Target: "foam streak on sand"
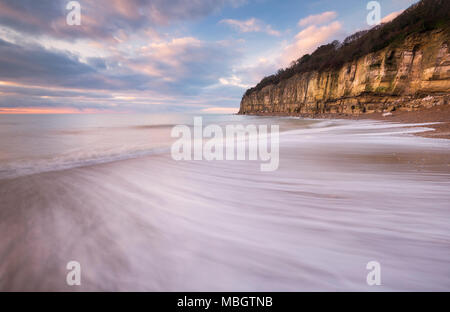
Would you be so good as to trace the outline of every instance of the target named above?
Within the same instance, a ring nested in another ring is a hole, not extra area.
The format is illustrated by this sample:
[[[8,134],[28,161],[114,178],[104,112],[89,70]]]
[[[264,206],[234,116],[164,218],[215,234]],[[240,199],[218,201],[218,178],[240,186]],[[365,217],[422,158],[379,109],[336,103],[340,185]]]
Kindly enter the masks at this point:
[[[0,290],[121,290],[212,291],[391,290],[450,290],[450,194],[450,146],[448,141],[411,136],[403,126],[370,121],[306,121],[284,118],[250,118],[239,119],[246,122],[277,122],[285,132],[280,138],[280,166],[278,171],[268,173],[260,172],[258,163],[242,161],[176,162],[167,153],[71,169],[0,180]],[[82,285],[77,289],[65,285],[66,263],[72,260],[80,262],[82,269]],[[373,260],[381,262],[382,287],[369,287],[366,283],[366,264]]]

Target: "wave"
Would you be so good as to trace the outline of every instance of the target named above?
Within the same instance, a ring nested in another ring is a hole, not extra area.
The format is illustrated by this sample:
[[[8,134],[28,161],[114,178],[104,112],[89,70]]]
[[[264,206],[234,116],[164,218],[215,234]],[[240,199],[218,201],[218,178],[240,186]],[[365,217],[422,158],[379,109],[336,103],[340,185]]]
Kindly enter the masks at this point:
[[[127,152],[115,154],[96,156],[98,157],[84,155],[78,157],[74,155],[61,156],[47,159],[11,162],[0,167],[0,179],[9,179],[46,172],[58,171],[101,164],[124,160],[167,153],[171,150],[167,147],[161,148],[154,148],[146,150]]]
[[[159,137],[163,142],[154,146],[146,146],[147,142],[115,142],[113,147],[101,148],[94,145],[84,150],[74,150],[49,157],[33,157],[6,162],[0,165],[0,179],[7,179],[44,172],[56,171],[142,157],[170,152],[170,137]],[[273,122],[278,121],[281,127],[280,136],[285,142],[290,144],[294,141],[310,140],[314,139],[321,142],[327,142],[331,137],[331,141],[338,137],[343,138],[347,141],[356,141],[360,137],[374,136],[372,137],[406,135],[434,130],[426,127],[437,123],[423,123],[411,124],[389,123],[380,121],[318,120],[299,119],[292,117],[283,117],[275,119],[267,117],[256,117],[245,121],[260,121],[269,119]],[[123,130],[167,130],[166,136],[176,124],[166,123],[168,124],[144,125],[135,125],[119,127],[102,127],[74,130],[62,130],[57,133],[61,135],[85,135],[89,136],[93,134],[97,135],[103,131],[114,137],[114,131],[119,131],[118,134],[124,134]],[[415,138],[419,141],[424,140],[429,145],[442,144],[442,140],[436,139]],[[300,120],[302,124],[290,124],[291,120]],[[245,140],[251,140],[256,138],[246,137]],[[155,132],[140,132],[151,134]]]

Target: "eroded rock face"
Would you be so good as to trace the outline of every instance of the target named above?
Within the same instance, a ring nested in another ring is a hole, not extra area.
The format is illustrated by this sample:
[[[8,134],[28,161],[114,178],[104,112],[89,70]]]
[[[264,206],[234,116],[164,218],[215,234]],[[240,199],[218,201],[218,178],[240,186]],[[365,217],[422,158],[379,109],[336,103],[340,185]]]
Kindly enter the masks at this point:
[[[443,105],[449,103],[450,93],[450,69],[449,34],[447,29],[429,33],[409,36],[402,44],[392,45],[378,52],[369,54],[343,66],[340,70],[325,72],[309,72],[296,75],[275,85],[270,85],[243,98],[241,103],[240,114],[310,114],[335,113],[356,114],[397,110],[416,110],[437,105]]]

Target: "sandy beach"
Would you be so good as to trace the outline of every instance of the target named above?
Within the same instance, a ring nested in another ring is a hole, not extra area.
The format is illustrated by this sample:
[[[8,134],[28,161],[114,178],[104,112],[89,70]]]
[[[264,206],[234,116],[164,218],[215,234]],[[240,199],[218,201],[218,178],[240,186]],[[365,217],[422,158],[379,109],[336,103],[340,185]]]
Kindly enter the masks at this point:
[[[264,113],[252,114],[250,115],[265,116],[287,116],[308,118],[317,119],[337,119],[360,120],[376,120],[406,124],[437,123],[428,126],[434,130],[417,133],[417,135],[424,137],[450,139],[450,105],[443,105],[426,109],[422,109],[418,111],[397,111],[391,112],[392,115],[383,116],[384,113],[371,113],[358,115],[338,114],[295,114],[273,113]]]
[[[450,105],[444,105],[442,106],[437,106],[430,108],[412,112],[400,111],[392,112],[393,115],[385,116],[381,113],[377,113],[359,116],[357,119],[367,119],[382,120],[390,122],[395,122],[407,124],[422,123],[437,123],[429,126],[435,130],[419,133],[417,134],[424,137],[450,139]]]

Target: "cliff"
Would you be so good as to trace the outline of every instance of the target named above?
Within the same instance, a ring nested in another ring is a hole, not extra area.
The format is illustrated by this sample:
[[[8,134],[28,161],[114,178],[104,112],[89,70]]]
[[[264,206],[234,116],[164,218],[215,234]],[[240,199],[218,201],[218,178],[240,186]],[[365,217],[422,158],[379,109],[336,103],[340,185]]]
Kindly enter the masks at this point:
[[[344,63],[337,68],[313,70],[293,74],[289,78],[248,90],[241,101],[240,114],[274,114],[309,115],[331,113],[357,114],[398,110],[405,110],[410,111],[432,106],[448,104],[450,97],[450,55],[449,51],[450,35],[448,26],[424,32],[417,32],[410,34],[400,41],[392,42],[384,48]]]

